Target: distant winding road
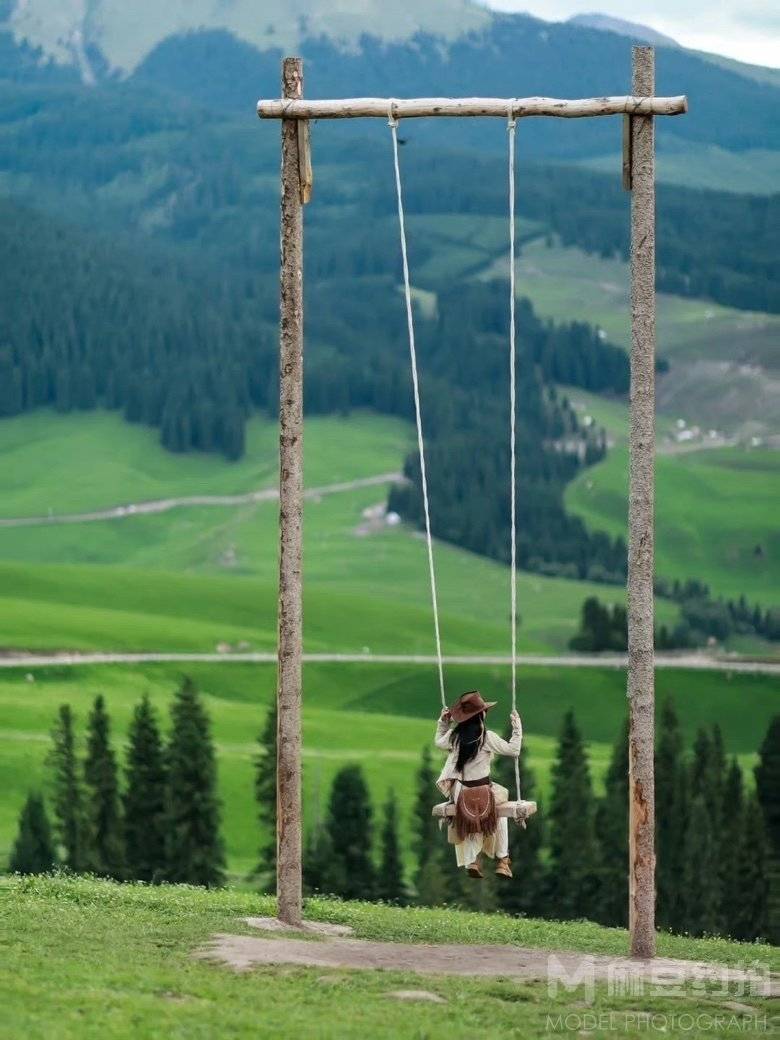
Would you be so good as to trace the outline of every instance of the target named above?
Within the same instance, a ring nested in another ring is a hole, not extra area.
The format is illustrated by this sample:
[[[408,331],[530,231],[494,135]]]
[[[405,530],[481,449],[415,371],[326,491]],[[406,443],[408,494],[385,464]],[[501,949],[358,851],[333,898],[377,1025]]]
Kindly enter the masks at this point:
[[[174,509],[188,507],[228,507],[279,500],[278,489],[273,487],[234,495],[200,495],[177,497],[116,506],[105,509],[82,513],[52,514],[48,515],[16,518],[0,518],[0,528],[11,528],[82,523],[106,521],[146,515],[165,513]],[[404,480],[399,472],[390,472],[305,490],[305,497],[311,499]]]
[[[0,668],[157,663],[246,663],[271,664],[276,662],[276,652],[179,653],[175,652],[71,652],[33,653],[0,651]],[[163,513],[184,507],[227,507],[278,500],[278,489],[273,487],[235,495],[201,495],[176,497],[118,506],[92,512],[15,518],[0,518],[0,528],[11,528],[96,522]],[[739,673],[780,675],[780,662],[738,661],[690,654],[656,654],[656,668],[681,668]],[[358,653],[307,653],[303,657],[305,663],[340,664],[394,664],[435,665],[437,659],[431,655]],[[517,656],[518,664],[573,668],[627,668],[627,654],[584,655],[526,655]],[[396,471],[308,489],[304,496],[309,499],[402,481],[404,476]],[[506,655],[448,655],[443,659],[447,665],[509,665],[512,659]]]
[[[241,663],[274,664],[277,660],[275,652],[205,652],[201,653],[151,652],[142,653],[102,652],[20,653],[10,652],[0,655],[0,668],[157,663]],[[734,661],[697,654],[657,654],[656,668],[679,668],[749,674],[780,675],[780,662]],[[393,664],[436,665],[436,658],[431,655],[407,654],[335,653],[304,653],[304,663],[321,664]],[[517,662],[522,665],[576,668],[627,668],[626,654],[587,655],[526,655],[517,656]],[[446,665],[510,665],[511,659],[508,655],[448,655],[443,659]]]

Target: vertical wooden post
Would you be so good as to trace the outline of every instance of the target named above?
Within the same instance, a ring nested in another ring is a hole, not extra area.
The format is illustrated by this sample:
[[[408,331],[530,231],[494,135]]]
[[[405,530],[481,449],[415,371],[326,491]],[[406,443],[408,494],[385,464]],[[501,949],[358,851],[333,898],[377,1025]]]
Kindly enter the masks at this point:
[[[301,814],[302,605],[303,453],[303,221],[298,120],[282,120],[281,204],[280,365],[280,533],[278,631],[277,874],[278,918],[291,926],[302,923]],[[282,70],[282,97],[300,100],[303,94],[303,66],[300,58],[284,58]]]
[[[654,466],[655,444],[655,226],[654,125],[652,116],[632,116],[631,121],[631,324],[630,452],[628,580],[628,693],[630,708],[629,761],[629,921],[632,956],[647,958],[655,955],[654,730]],[[632,72],[632,94],[639,97],[654,95],[654,48],[636,45],[633,49]]]

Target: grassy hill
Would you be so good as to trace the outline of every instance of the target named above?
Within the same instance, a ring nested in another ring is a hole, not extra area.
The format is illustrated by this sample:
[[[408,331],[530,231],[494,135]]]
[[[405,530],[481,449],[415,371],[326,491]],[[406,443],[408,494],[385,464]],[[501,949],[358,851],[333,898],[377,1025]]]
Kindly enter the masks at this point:
[[[661,422],[657,465],[656,569],[660,577],[697,577],[709,583],[715,594],[733,597],[743,594],[768,606],[776,602],[780,573],[780,540],[777,529],[775,488],[780,467],[780,454],[767,448],[743,446],[683,451],[670,438],[670,424]],[[570,394],[583,413],[587,413],[607,429],[616,442],[603,461],[580,475],[566,490],[567,507],[582,516],[591,528],[624,534],[626,529],[628,453],[626,444],[628,416],[625,406],[573,390]]]
[[[272,651],[276,636],[276,504],[272,501],[245,506],[188,508],[97,523],[0,529],[0,630],[5,648],[212,651],[219,642]],[[268,421],[252,420],[247,460],[233,464],[202,455],[174,456],[161,450],[152,431],[108,414],[57,416],[43,412],[0,423],[0,498],[6,516],[89,509],[171,495],[238,492],[269,485],[275,474],[275,429]],[[365,527],[364,510],[384,500],[387,489],[375,486],[313,499],[306,505],[306,649],[431,654],[433,647],[424,542],[406,527]],[[307,819],[320,812],[331,777],[345,762],[362,762],[377,804],[391,785],[398,794],[405,840],[414,773],[422,746],[428,742],[438,703],[434,668],[365,664],[348,666],[310,665],[305,669],[305,778]],[[164,715],[180,676],[180,666],[152,665],[34,669],[29,682],[24,669],[0,672],[0,860],[9,850],[19,809],[29,786],[44,783],[44,762],[51,723],[59,703],[71,702],[82,725],[95,694],[105,693],[120,748],[132,706],[145,689]],[[230,868],[238,876],[253,868],[259,841],[251,792],[255,741],[274,690],[274,667],[225,663],[187,668],[205,692],[219,751],[220,783]],[[600,783],[625,710],[625,675],[619,669],[522,668],[519,695],[533,768],[546,789],[561,715],[571,705],[589,741],[593,774]],[[445,651],[449,653],[506,653],[508,645],[508,588],[506,568],[442,543],[436,552]],[[697,726],[719,720],[730,751],[749,767],[777,697],[772,678],[662,670],[658,676],[658,701],[674,696],[690,740]],[[411,433],[403,424],[367,415],[347,419],[312,419],[307,426],[307,484],[315,486],[397,470]],[[614,603],[623,600],[622,588],[520,574],[521,651],[561,652],[575,630],[580,603],[590,593]],[[447,686],[452,693],[477,686],[500,703],[495,725],[501,729],[507,713],[507,669],[448,667]],[[618,436],[624,405],[571,395]],[[659,600],[659,621],[674,621],[676,606]],[[62,460],[51,466],[55,448]]]
[[[780,433],[780,353],[777,348],[780,318],[776,315],[740,310],[709,301],[659,292],[657,298],[657,353],[670,363],[670,371],[658,377],[658,404],[661,415],[711,427],[745,439],[755,435],[770,436]],[[530,298],[538,315],[559,322],[583,320],[602,329],[608,339],[628,350],[630,343],[630,280],[628,264],[621,259],[598,257],[573,246],[563,247],[556,236],[543,234],[538,221],[520,220],[517,229],[522,243],[517,268],[517,295]],[[444,213],[409,217],[410,242],[430,252],[421,264],[413,266],[413,277],[424,290],[434,289],[443,279],[507,277],[506,222],[502,217]],[[428,290],[420,304],[430,311],[437,306],[436,296]],[[394,233],[391,219],[377,223],[382,235]]]
[[[1,613],[4,645],[41,649],[212,649],[217,642],[247,640],[255,649],[271,649],[275,641],[277,506],[272,501],[244,506],[183,508],[168,513],[87,524],[0,529]],[[40,413],[0,424],[0,495],[6,515],[45,515],[49,507],[64,512],[190,493],[217,494],[268,486],[276,469],[275,427],[257,418],[250,425],[250,447],[245,460],[232,465],[207,456],[165,453],[149,429],[126,425],[117,415],[58,416]],[[306,506],[307,645],[310,650],[432,652],[426,549],[417,534],[404,527],[366,526],[363,511],[385,501],[387,488],[371,487],[310,500]],[[504,652],[508,644],[508,577],[505,567],[443,543],[436,548],[445,647],[450,652]],[[306,486],[312,487],[399,470],[410,439],[404,424],[361,414],[350,419],[312,419],[306,426]],[[574,632],[581,600],[596,592],[611,602],[622,601],[622,589],[524,574],[520,576],[521,649],[534,652],[563,651]],[[677,616],[675,606],[661,601],[658,614],[666,622]],[[62,465],[51,468],[52,444],[62,445]]]
[[[158,432],[146,426],[126,424],[117,413],[95,411],[63,417],[42,409],[0,424],[0,486],[3,490],[0,517],[18,517],[90,511],[107,507],[174,496],[235,494],[276,485],[278,432],[275,424],[256,418],[248,424],[246,456],[228,464],[216,454],[199,453],[175,454],[161,449]],[[359,436],[355,436],[355,424],[338,417],[308,419],[306,446],[306,472],[308,486],[335,483],[397,470],[412,440],[406,423],[373,414],[360,418]]]
[[[657,353],[671,363],[668,375],[658,376],[658,409],[664,415],[746,437],[756,434],[764,436],[780,433],[780,353],[777,349],[780,317],[743,311],[705,301],[658,293]],[[628,349],[630,344],[629,270],[623,260],[598,258],[574,247],[563,247],[554,240],[538,238],[523,245],[517,268],[517,294],[530,298],[538,314],[556,320],[582,319],[603,329],[609,340]],[[480,276],[505,275],[507,262],[502,255]]]
[[[5,567],[0,600],[6,604],[5,644],[41,648],[148,649],[151,631],[159,649],[211,649],[216,641],[247,639],[259,650],[271,645],[274,631],[277,519],[274,501],[237,506],[191,507],[97,523],[0,529],[0,560],[34,566]],[[246,458],[234,464],[210,455],[165,453],[149,428],[127,425],[116,414],[96,413],[63,417],[40,411],[0,424],[0,516],[30,516],[78,512],[192,494],[217,495],[273,486],[276,476],[276,432],[272,422],[251,420]],[[657,466],[658,573],[669,578],[699,577],[711,583],[716,594],[749,596],[770,603],[778,581],[778,553],[773,518],[773,479],[779,463],[776,451],[746,447],[680,452],[672,440],[673,423],[662,416]],[[429,604],[424,546],[413,531],[367,522],[362,513],[383,501],[387,489],[380,486],[343,491],[307,502],[306,549],[310,648],[397,650],[403,646],[430,647],[425,620]],[[506,573],[504,567],[442,543],[436,552],[446,644],[454,652],[503,650],[506,638]],[[399,471],[411,434],[403,422],[358,414],[349,419],[313,418],[306,424],[307,484],[311,488]],[[579,409],[607,429],[615,445],[602,463],[583,472],[567,491],[567,504],[595,529],[626,534],[627,412],[625,405],[574,389],[567,391]],[[614,603],[623,598],[621,589],[526,574],[520,575],[521,645],[525,651],[566,649],[582,599],[592,592]],[[143,617],[158,614],[167,579],[126,572],[109,581],[105,572],[82,567],[65,574],[39,566],[45,563],[126,567],[180,572],[168,622],[159,629]],[[354,621],[333,640],[319,614],[328,610],[323,593],[346,601],[355,596]],[[61,614],[63,602],[84,611],[116,611],[126,615],[123,625],[96,625],[95,615]],[[25,617],[28,610],[50,612],[51,622],[36,632]],[[196,625],[187,604],[207,598],[210,608]],[[677,615],[673,605],[658,601],[659,619],[665,623]],[[107,646],[103,633],[114,628],[118,642]],[[121,606],[112,591],[119,580],[124,590]],[[59,462],[51,467],[55,445]]]
[[[780,152],[758,148],[734,152],[709,144],[698,145],[675,140],[672,135],[666,134],[660,139],[656,171],[658,181],[695,188],[764,194],[776,194],[780,167]],[[611,174],[621,167],[622,153],[616,149],[605,154],[582,160],[578,166]],[[772,73],[778,70],[765,70]]]
[[[550,1022],[571,1014],[574,1022],[614,1014],[621,1035],[630,1035],[636,1018],[637,995],[596,986],[592,1002],[583,1001],[584,990],[549,992],[547,981],[521,982],[509,979],[421,976],[399,971],[350,971],[278,965],[239,972],[191,956],[216,934],[250,935],[242,917],[275,912],[272,900],[234,891],[200,891],[181,886],[147,887],[77,879],[43,879],[2,881],[5,964],[0,990],[8,1036],[57,1036],[63,1039],[144,1040],[154,1037],[226,1036],[257,1039],[315,1035],[323,1040],[362,1040],[368,1035],[384,1040],[415,1036],[453,1040],[475,1036],[543,1035]],[[306,912],[310,919],[350,924],[358,938],[411,943],[491,943],[625,955],[627,933],[580,922],[566,924],[444,910],[406,909],[311,899]],[[738,998],[756,1017],[734,1015],[728,995],[694,988],[672,996],[662,987],[642,995],[641,1008],[660,1017],[652,1021],[713,1021],[760,1022],[772,1012],[769,1000],[751,995]],[[724,941],[660,935],[659,954],[731,965],[754,964],[778,969],[776,950]],[[440,1003],[393,1000],[394,990],[423,990],[439,995]]]

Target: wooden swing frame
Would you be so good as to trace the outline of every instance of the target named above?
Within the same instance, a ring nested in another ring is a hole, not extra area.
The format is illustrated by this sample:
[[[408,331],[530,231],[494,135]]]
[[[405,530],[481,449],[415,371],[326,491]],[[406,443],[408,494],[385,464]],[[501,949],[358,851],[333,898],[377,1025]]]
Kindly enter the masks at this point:
[[[631,193],[631,346],[628,587],[629,811],[629,916],[631,955],[646,958],[655,954],[654,745],[654,544],[655,396],[655,117],[686,113],[686,97],[656,98],[654,48],[633,47],[631,96],[566,100],[543,98],[501,99],[470,98],[303,100],[303,60],[291,57],[282,62],[282,99],[257,102],[259,118],[281,120],[280,430],[280,537],[278,627],[277,875],[278,918],[286,924],[298,927],[302,921],[301,725],[303,629],[302,599],[303,469],[303,206],[310,200],[313,183],[309,129],[311,119],[453,117],[575,118],[623,115],[622,183]]]

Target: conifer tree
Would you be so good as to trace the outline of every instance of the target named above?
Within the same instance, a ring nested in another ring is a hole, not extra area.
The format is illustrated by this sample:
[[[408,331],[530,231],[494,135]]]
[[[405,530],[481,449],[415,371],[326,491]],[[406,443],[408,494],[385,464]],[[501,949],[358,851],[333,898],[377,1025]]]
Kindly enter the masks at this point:
[[[720,914],[722,902],[719,851],[723,814],[723,756],[719,730],[713,727],[712,734],[700,727],[694,741],[689,783],[690,795],[690,810],[686,834],[683,876],[685,882],[683,919],[685,929],[694,935],[719,934],[722,929]]]
[[[683,875],[683,852],[687,827],[686,768],[683,758],[683,741],[676,710],[671,700],[667,699],[662,708],[659,723],[659,734],[655,760],[657,881],[657,913],[660,926],[666,928],[680,928],[680,904]]]
[[[586,750],[571,709],[564,717],[555,763],[552,772],[552,792],[550,812],[550,844],[549,911],[551,915],[562,919],[594,916],[596,887],[596,855],[593,813],[593,796]]]
[[[601,923],[611,926],[625,926],[627,922],[628,906],[628,814],[629,810],[628,757],[628,720],[626,719],[621,728],[605,778],[605,794],[598,804],[596,812],[595,826],[598,845],[598,877],[597,918]]]
[[[780,714],[773,716],[759,750],[759,760],[754,772],[756,785],[756,793],[764,816],[767,840],[773,857],[780,861]]]
[[[146,694],[134,710],[129,730],[126,758],[126,789],[123,801],[125,871],[128,878],[154,883],[164,878],[166,870],[166,794],[167,778],[165,764],[165,755],[156,715]]]
[[[720,917],[723,931],[729,936],[733,936],[737,923],[737,908],[741,899],[742,885],[739,873],[745,822],[743,806],[744,798],[742,772],[736,759],[733,759],[726,775],[724,790],[724,812],[721,826],[719,858],[721,909]]]
[[[20,814],[17,835],[12,851],[9,866],[11,872],[22,874],[39,874],[51,871],[56,865],[56,855],[49,822],[42,797],[35,793],[30,793],[27,798]]]
[[[704,727],[699,727],[696,733],[693,744],[689,772],[691,797],[701,794],[706,785],[706,777],[709,767],[710,754],[709,737]]]
[[[738,868],[741,884],[740,896],[734,909],[733,926],[733,938],[748,941],[764,938],[775,944],[780,937],[772,934],[772,923],[770,919],[770,881],[767,868],[768,846],[763,812],[756,797],[751,797],[746,803],[743,818],[742,839],[739,853]]]
[[[451,871],[447,873],[444,868],[445,862],[444,857],[449,856],[454,863],[455,856],[452,848],[443,843],[443,847],[430,854],[417,874],[416,889],[416,902],[423,906],[438,906],[447,903],[456,904],[457,900],[450,897],[452,885]],[[458,883],[458,895],[460,891],[460,878],[456,875],[455,879]]]
[[[458,867],[456,857],[454,845],[449,841],[449,834],[448,827],[443,826],[439,838],[439,844],[434,857],[440,863],[438,868],[442,881],[438,903],[459,907],[473,906],[474,886],[474,881],[467,876],[463,868]]]
[[[220,808],[216,790],[216,765],[208,718],[194,683],[185,677],[175,697],[172,708],[172,728],[167,751],[166,844],[167,878],[173,882],[183,882],[210,887],[223,883],[224,852],[219,830]]]
[[[711,752],[711,769],[710,778],[711,788],[709,794],[712,804],[718,812],[723,813],[727,770],[727,764],[722,732],[719,724],[715,723],[712,727]]]
[[[493,860],[483,860],[484,878],[477,881],[468,877],[464,869],[458,869],[458,879],[461,891],[461,895],[457,905],[466,909],[484,913],[492,913],[499,909],[499,881],[492,868]],[[500,880],[501,886],[514,883],[505,879]],[[455,863],[454,851],[451,849],[452,862]]]
[[[311,804],[313,822],[305,837],[303,851],[303,879],[304,891],[308,894],[318,893],[335,894],[334,867],[329,833],[321,814],[320,801],[320,779],[319,764],[316,764]],[[275,880],[275,861],[273,867]]]
[[[691,764],[691,794],[694,799],[699,794],[708,802],[710,810],[718,820],[723,809],[723,791],[726,760],[723,748],[723,740],[720,727],[714,724],[709,734],[702,726],[697,732],[694,742],[694,754]]]
[[[718,867],[718,836],[716,832],[719,822],[712,812],[712,808],[703,793],[695,793],[691,800],[689,820],[685,846],[684,891],[684,910],[683,927],[691,934],[697,936],[718,934],[720,927],[721,894]]]
[[[103,695],[98,695],[88,718],[86,757],[84,762],[86,839],[87,859],[90,870],[99,875],[117,878],[121,877],[123,865],[122,832],[119,805],[119,792],[116,760],[110,742],[110,724]]]
[[[258,753],[255,760],[255,794],[258,816],[262,834],[258,870],[266,875],[268,879],[267,888],[275,888],[276,874],[276,849],[277,801],[276,783],[277,763],[277,729],[278,713],[275,697],[266,715],[262,732],[258,739]]]
[[[419,891],[421,875],[432,856],[434,856],[441,844],[441,837],[439,833],[437,820],[432,817],[432,806],[442,799],[435,785],[436,775],[433,767],[430,747],[426,745],[422,751],[420,763],[416,777],[416,790],[413,811],[413,836],[412,847],[417,863],[415,875],[415,884]],[[428,898],[432,894],[428,885]]]
[[[680,933],[686,929],[686,909],[688,897],[687,884],[687,866],[686,859],[689,837],[688,833],[691,811],[690,774],[687,763],[681,762],[677,777],[677,787],[675,797],[670,810],[671,820],[670,824],[671,840],[675,842],[671,847],[672,862],[678,871],[677,878],[670,879],[663,916],[658,920],[662,925]]]
[[[321,823],[317,823],[308,833],[304,844],[303,855],[303,879],[304,891],[308,894],[336,894],[333,879],[334,875],[332,855],[333,851],[328,831]]]
[[[368,789],[360,765],[346,765],[335,775],[331,791],[327,824],[328,834],[332,850],[332,875],[330,879],[335,893],[347,899],[372,899],[376,890],[376,876],[372,857],[373,839],[372,819],[373,815]]]
[[[403,877],[403,867],[398,834],[398,821],[397,806],[393,790],[390,788],[383,811],[383,822],[381,836],[382,853],[376,891],[378,897],[386,902],[399,903],[404,902],[405,892]]]
[[[498,906],[507,913],[534,916],[544,916],[545,876],[540,854],[544,839],[544,819],[541,803],[536,796],[536,783],[534,774],[528,763],[528,749],[524,746],[519,757],[519,768],[522,799],[529,801],[537,800],[537,811],[524,828],[509,821],[509,849],[514,881],[510,883],[501,883],[498,888]],[[510,801],[516,797],[513,759],[503,756],[497,761],[496,780],[508,788]]]
[[[52,734],[52,746],[47,760],[52,773],[53,809],[56,838],[62,849],[61,859],[68,868],[78,874],[86,869],[82,787],[80,781],[76,754],[73,716],[70,706],[66,704],[60,707]]]
[[[755,769],[756,795],[762,812],[766,841],[767,872],[769,883],[766,936],[773,944],[780,944],[780,713],[772,718],[759,751],[759,760]]]

